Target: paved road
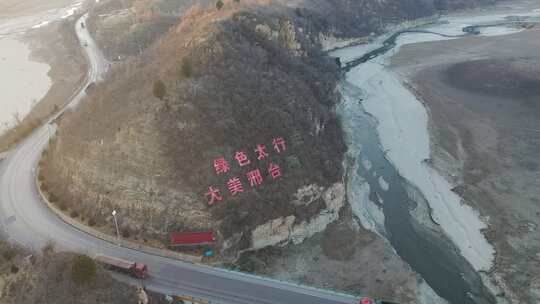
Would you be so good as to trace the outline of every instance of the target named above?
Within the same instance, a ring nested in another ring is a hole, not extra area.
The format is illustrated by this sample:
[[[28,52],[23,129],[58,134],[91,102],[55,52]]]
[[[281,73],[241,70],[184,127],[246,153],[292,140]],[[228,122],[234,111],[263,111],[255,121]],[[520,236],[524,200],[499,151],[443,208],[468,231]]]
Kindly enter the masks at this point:
[[[35,169],[42,153],[55,129],[55,125],[47,124],[37,130],[10,153],[0,164],[0,227],[10,240],[35,249],[41,248],[49,240],[53,240],[57,248],[88,254],[92,256],[99,253],[123,258],[147,264],[152,277],[145,284],[150,289],[171,294],[185,294],[210,300],[214,303],[233,304],[319,304],[358,303],[357,299],[347,295],[332,293],[224,270],[186,263],[167,258],[147,254],[121,247],[96,238],[73,228],[62,221],[50,211],[40,199],[35,182]],[[98,81],[108,68],[108,63],[104,60],[94,42],[87,31],[79,25],[87,19],[85,15],[76,25],[79,38],[89,45],[85,47],[90,64],[87,84],[94,81]],[[76,105],[85,94],[81,91],[72,100],[70,106]]]

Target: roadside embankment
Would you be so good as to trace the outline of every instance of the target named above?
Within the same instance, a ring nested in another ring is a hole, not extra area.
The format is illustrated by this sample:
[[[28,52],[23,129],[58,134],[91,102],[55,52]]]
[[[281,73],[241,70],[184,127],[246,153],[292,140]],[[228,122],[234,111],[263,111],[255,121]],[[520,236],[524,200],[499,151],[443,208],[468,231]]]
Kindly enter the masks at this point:
[[[78,214],[72,212],[68,214],[69,210],[61,210],[50,202],[50,194],[43,190],[43,185],[42,180],[39,166],[36,176],[36,186],[39,192],[40,197],[50,210],[54,213],[63,221],[76,229],[108,242],[114,244],[139,251],[154,255],[166,257],[194,263],[201,262],[202,257],[184,254],[177,252],[157,248],[141,244],[119,237],[115,237],[109,234],[104,233],[91,227],[88,222],[83,222],[78,219]]]

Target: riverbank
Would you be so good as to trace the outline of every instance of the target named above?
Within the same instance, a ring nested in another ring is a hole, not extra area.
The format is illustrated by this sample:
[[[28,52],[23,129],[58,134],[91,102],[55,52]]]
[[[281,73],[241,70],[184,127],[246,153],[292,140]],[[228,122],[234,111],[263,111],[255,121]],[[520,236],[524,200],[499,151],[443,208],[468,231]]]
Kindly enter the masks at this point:
[[[403,177],[418,189],[414,193],[424,196],[429,204],[426,209],[429,214],[423,215],[415,210],[416,221],[426,224],[426,220],[431,221],[430,228],[442,230],[458,248],[460,253],[473,267],[476,272],[490,272],[492,280],[503,288],[505,283],[496,279],[498,275],[492,271],[495,252],[484,235],[488,228],[488,218],[463,202],[459,194],[454,192],[454,180],[450,178],[455,172],[435,170],[431,163],[433,145],[428,113],[420,101],[402,83],[402,78],[388,68],[390,59],[403,45],[417,42],[450,39],[449,37],[415,33],[403,34],[397,39],[395,48],[384,55],[377,54],[369,57],[369,61],[351,70],[347,75],[347,83],[360,89],[360,93],[349,96],[362,104],[361,108],[376,120],[378,134],[386,157]],[[492,24],[505,19],[506,15],[501,13],[493,16],[484,13],[481,17],[470,16],[448,17],[443,18],[444,23],[424,29],[447,35],[462,35],[464,26],[476,24]],[[389,223],[387,219],[372,212],[374,205],[382,206],[386,217],[386,202],[378,195],[388,190],[379,185],[375,191],[371,190],[360,191],[364,200],[369,199],[372,203],[359,207],[359,216],[364,226],[381,233],[380,227]],[[480,35],[494,36],[518,32],[523,29],[497,27],[479,28]],[[356,59],[363,55],[362,50],[371,51],[382,44],[382,39],[374,41],[377,44],[358,46],[352,49],[359,49]],[[452,49],[454,53],[460,53],[472,56],[476,55],[475,50]],[[416,54],[406,59],[417,64],[423,61],[422,54]],[[350,58],[350,50],[345,49],[334,53],[344,54]],[[344,112],[349,117],[355,110],[349,106]],[[362,159],[358,162],[369,164],[362,169],[369,171],[372,165]],[[438,57],[439,62],[445,62],[446,57]],[[490,287],[492,282],[487,282],[484,277],[485,283]],[[492,288],[492,293],[497,294],[498,290]]]
[[[517,34],[486,38],[469,38],[457,40],[426,43],[405,46],[392,60],[392,69],[398,71],[424,103],[430,115],[431,157],[433,167],[453,182],[454,191],[464,198],[465,202],[480,211],[489,224],[486,235],[497,251],[494,270],[501,276],[506,295],[512,303],[535,303],[539,301],[540,267],[538,252],[540,235],[537,228],[540,224],[539,189],[538,177],[540,165],[538,160],[540,141],[540,131],[538,100],[540,96],[540,66],[537,51],[540,46],[540,30],[532,29]]]
[[[74,18],[68,18],[48,25],[32,28],[36,21],[25,25],[23,34],[17,26],[14,32],[0,40],[0,57],[5,59],[0,61],[0,66],[6,66],[0,69],[1,85],[5,97],[0,103],[4,110],[0,114],[0,151],[6,150],[41,124],[42,120],[58,109],[63,107],[68,98],[80,85],[84,78],[86,69],[86,62],[74,30]],[[59,11],[65,15],[71,12],[69,7]]]

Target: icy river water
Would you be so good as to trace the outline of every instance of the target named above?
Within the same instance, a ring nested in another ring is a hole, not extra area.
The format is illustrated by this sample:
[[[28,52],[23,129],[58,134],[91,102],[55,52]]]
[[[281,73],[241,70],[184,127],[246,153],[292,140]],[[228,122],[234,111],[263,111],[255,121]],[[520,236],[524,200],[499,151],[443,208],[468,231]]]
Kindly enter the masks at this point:
[[[397,31],[368,44],[333,51],[330,55],[341,58],[346,73],[346,79],[340,87],[345,100],[338,110],[345,130],[348,147],[348,197],[353,211],[363,225],[387,239],[398,253],[429,285],[441,297],[453,304],[480,304],[497,303],[493,288],[486,287],[487,278],[485,274],[492,266],[494,251],[481,232],[486,226],[476,211],[461,202],[460,198],[449,189],[453,187],[424,161],[430,157],[427,113],[420,101],[402,85],[401,79],[386,67],[390,58],[403,44],[444,39],[456,39],[468,35],[501,35],[516,32],[517,28],[511,26],[516,21],[516,15],[485,15],[481,16],[447,18],[441,22],[418,28]],[[523,14],[519,18],[532,18],[536,17]]]

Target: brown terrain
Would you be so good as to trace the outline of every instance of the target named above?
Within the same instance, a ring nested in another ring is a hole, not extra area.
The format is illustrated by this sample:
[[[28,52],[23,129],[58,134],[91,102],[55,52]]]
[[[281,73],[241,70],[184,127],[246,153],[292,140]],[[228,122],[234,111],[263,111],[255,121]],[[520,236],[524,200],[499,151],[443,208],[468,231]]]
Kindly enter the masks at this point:
[[[532,29],[517,34],[487,38],[468,38],[450,41],[422,43],[404,46],[393,59],[393,66],[407,77],[407,81],[427,107],[429,112],[434,166],[456,184],[455,190],[486,219],[489,225],[487,236],[497,252],[494,270],[499,274],[507,285],[505,292],[513,303],[538,303],[540,299],[540,232],[537,227],[540,223],[540,72],[540,30]]]

